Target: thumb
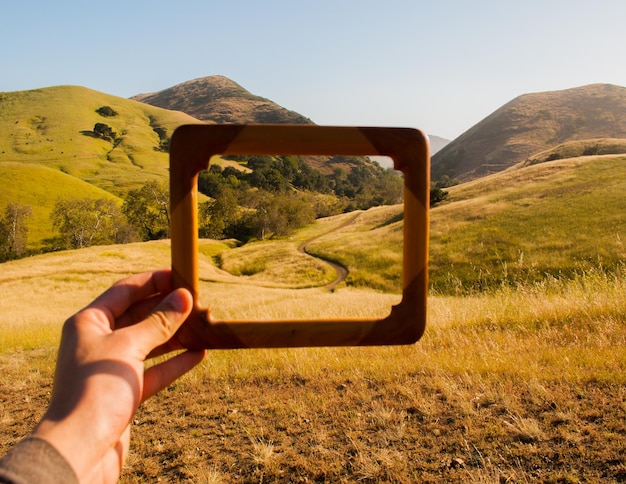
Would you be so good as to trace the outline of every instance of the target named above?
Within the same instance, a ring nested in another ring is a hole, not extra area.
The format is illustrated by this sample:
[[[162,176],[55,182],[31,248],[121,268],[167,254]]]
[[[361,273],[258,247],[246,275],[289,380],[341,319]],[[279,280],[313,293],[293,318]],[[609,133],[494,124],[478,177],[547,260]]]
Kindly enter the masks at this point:
[[[187,289],[180,288],[173,291],[167,296],[161,302],[149,315],[146,319],[135,325],[124,329],[132,332],[132,337],[141,350],[143,358],[145,357],[155,348],[165,343],[171,338],[186,319],[190,313],[193,306],[193,298],[191,294]]]

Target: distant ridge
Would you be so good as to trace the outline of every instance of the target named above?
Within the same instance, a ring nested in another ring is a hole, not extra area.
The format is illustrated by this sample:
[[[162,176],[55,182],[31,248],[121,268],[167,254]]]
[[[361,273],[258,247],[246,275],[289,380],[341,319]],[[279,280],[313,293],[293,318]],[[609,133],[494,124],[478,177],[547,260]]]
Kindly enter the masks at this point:
[[[471,128],[434,155],[432,159],[432,177],[437,180],[444,176],[465,181],[501,171],[538,153],[569,141],[606,138],[626,138],[626,88],[609,84],[594,84],[565,90],[521,95],[503,106]]]
[[[432,135],[428,135],[430,143],[430,147],[431,155],[433,155],[442,149],[448,144],[450,143],[450,140],[438,136]]]
[[[155,93],[138,94],[130,99],[171,110],[181,111],[203,121],[218,123],[238,123],[242,124],[259,123],[280,123],[313,124],[308,118],[293,111],[288,110],[265,98],[254,95],[238,84],[224,76],[216,75],[187,81]]]

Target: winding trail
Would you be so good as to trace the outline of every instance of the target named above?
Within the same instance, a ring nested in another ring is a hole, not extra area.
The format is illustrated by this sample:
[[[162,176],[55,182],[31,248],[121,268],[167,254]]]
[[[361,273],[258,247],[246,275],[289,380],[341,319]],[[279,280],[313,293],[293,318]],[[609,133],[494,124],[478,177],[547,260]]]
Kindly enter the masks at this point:
[[[362,214],[358,212],[340,225],[327,232],[302,242],[298,248],[298,251],[311,257],[321,260],[332,268],[337,273],[335,280],[321,288],[332,291],[340,284],[346,280],[349,272],[346,267],[334,261],[309,253],[307,250],[308,245],[320,238],[338,231],[355,222],[357,218]]]

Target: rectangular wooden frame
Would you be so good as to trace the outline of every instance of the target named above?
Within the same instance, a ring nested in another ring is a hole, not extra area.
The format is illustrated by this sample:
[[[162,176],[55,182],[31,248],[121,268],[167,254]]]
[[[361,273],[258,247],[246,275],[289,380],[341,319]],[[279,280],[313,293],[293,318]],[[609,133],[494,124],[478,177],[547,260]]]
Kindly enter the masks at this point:
[[[182,347],[195,349],[206,348],[211,349],[329,346],[392,345],[415,343],[425,330],[427,292],[429,219],[430,165],[428,139],[421,131],[407,128],[337,127],[307,125],[186,125],[178,128],[171,137],[170,150],[171,251],[174,287],[186,287],[194,295],[194,310],[176,336]],[[198,172],[207,169],[211,156],[220,154],[259,155],[336,155],[389,156],[394,161],[394,168],[404,173],[404,219],[403,290],[401,303],[392,307],[389,316],[380,319],[244,320],[214,320],[209,308],[203,308],[199,300],[197,191]]]

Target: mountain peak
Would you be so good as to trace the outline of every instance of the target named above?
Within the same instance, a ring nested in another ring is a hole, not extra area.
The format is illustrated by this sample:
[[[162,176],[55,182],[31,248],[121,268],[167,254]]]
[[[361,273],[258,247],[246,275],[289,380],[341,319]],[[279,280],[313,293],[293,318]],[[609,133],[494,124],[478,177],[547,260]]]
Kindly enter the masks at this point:
[[[265,98],[254,95],[238,84],[224,76],[214,75],[184,82],[155,93],[138,94],[131,99],[167,109],[181,111],[204,121],[216,123],[283,123],[312,124],[309,119],[295,112],[288,110]]]
[[[491,114],[450,143],[432,158],[432,179],[440,179],[443,175],[463,180],[467,180],[503,170],[536,154],[565,142],[596,138],[626,138],[626,88],[610,84],[593,84],[570,89],[526,94],[518,96]]]

